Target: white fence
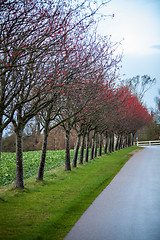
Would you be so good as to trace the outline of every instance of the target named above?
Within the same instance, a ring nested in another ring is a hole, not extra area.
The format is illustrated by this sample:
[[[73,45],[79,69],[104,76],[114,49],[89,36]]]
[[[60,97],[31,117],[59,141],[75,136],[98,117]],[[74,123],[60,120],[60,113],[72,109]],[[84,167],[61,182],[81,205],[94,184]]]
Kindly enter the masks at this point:
[[[160,140],[155,140],[153,141],[137,141],[136,140],[135,145],[140,146],[149,146],[156,145],[160,145]]]

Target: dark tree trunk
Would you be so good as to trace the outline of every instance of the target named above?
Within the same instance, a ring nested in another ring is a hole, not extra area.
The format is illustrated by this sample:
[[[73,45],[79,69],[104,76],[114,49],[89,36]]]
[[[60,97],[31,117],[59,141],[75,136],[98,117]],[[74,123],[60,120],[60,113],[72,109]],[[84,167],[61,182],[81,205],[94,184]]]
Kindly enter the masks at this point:
[[[119,134],[116,141],[115,149],[116,151],[119,150],[119,146],[120,136]]]
[[[15,188],[24,188],[23,170],[23,129],[24,129],[22,125],[19,125],[16,130],[16,175],[15,184]]]
[[[95,131],[94,131],[92,136],[92,140],[91,149],[90,159],[91,161],[94,157],[94,152],[95,144],[94,146],[95,142]]]
[[[108,144],[108,140],[109,140],[107,132],[105,133],[105,137],[104,150],[105,155],[107,152]]]
[[[128,147],[128,133],[126,136],[126,147]]]
[[[78,153],[80,145],[80,140],[81,136],[79,133],[77,136],[77,141],[75,150],[74,155],[72,166],[73,167],[77,167],[77,163]]]
[[[126,136],[123,136],[123,148],[127,147],[126,146]]]
[[[129,132],[128,137],[128,147],[132,146],[131,145],[131,134]]]
[[[44,172],[45,164],[47,149],[48,140],[49,130],[49,123],[47,123],[44,131],[43,145],[42,148],[41,159],[38,172],[37,180],[42,181],[43,181]]]
[[[119,136],[118,151],[119,150],[123,148],[122,143],[122,135]]]
[[[97,157],[97,153],[98,145],[98,134],[96,132],[95,137],[95,147],[94,151],[95,149],[94,153],[94,157]]]
[[[1,170],[1,159],[2,145],[2,131],[0,131],[0,172]]]
[[[112,143],[111,148],[112,146],[112,152],[114,152],[114,132],[112,135]]]
[[[82,139],[81,147],[79,160],[79,164],[83,164],[84,151],[85,143],[85,134],[83,134]]]
[[[86,146],[85,160],[85,162],[88,162],[89,152],[89,132],[87,132]]]
[[[127,135],[125,135],[124,138],[124,148],[128,147],[127,146]]]
[[[133,146],[134,145],[133,134],[132,132],[131,134],[131,146]]]
[[[103,141],[103,137],[102,133],[100,133],[99,140],[99,154],[97,155],[102,156],[102,147]]]
[[[67,129],[66,130],[65,145],[65,171],[70,171],[71,170],[70,157],[70,129],[69,128]]]
[[[111,153],[112,151],[112,135],[110,133],[109,139],[109,143],[108,152]]]

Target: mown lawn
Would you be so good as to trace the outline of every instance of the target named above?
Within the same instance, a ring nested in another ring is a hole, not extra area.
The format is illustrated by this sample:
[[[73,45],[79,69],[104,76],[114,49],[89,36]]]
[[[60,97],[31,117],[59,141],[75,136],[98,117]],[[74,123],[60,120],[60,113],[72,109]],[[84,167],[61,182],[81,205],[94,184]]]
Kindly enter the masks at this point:
[[[64,237],[78,219],[105,187],[106,187],[121,168],[131,156],[134,150],[138,149],[138,147],[134,146],[109,154],[103,155],[102,157],[98,157],[86,164],[81,165],[71,171],[67,172],[64,171],[64,166],[58,167],[45,173],[44,181],[43,183],[35,181],[35,176],[25,180],[25,189],[23,190],[14,189],[14,185],[5,186],[0,188],[0,239],[7,240],[5,239],[36,240],[52,239],[57,240],[63,239]]]

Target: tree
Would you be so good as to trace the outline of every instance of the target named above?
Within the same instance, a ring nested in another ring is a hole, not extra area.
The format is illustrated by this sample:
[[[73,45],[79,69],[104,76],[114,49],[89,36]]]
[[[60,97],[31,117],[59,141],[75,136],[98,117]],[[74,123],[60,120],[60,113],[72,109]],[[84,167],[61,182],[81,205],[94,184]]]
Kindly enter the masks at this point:
[[[155,109],[154,116],[155,120],[159,125],[160,121],[160,89],[159,92],[159,96],[155,98],[156,103],[157,107],[156,105],[156,111]]]
[[[79,95],[85,87],[84,80],[82,81],[88,64],[86,60],[87,56],[86,55],[85,44],[82,49],[82,33],[80,36],[79,31],[77,33],[74,28],[74,33],[62,40],[61,47],[61,51],[57,52],[55,68],[53,68],[54,63],[55,62],[51,61],[50,75],[53,76],[53,72],[56,67],[56,73],[53,78],[56,82],[59,87],[59,91],[56,91],[56,99],[57,97],[56,103],[52,103],[45,117],[45,109],[43,114],[44,130],[44,135],[43,150],[42,152],[43,156],[40,163],[38,176],[37,180],[43,180],[44,167],[46,151],[47,151],[47,142],[48,134],[52,129],[61,124],[66,131],[66,161],[71,157],[67,157],[70,153],[67,150],[69,146],[69,136],[70,128],[68,131],[67,123],[73,120],[74,123],[75,119],[74,115],[78,113],[82,108],[85,102],[81,103],[80,99],[83,98]],[[85,34],[86,28],[83,29],[83,34]],[[77,102],[75,106],[75,98]],[[69,123],[70,127],[73,125]]]
[[[141,101],[142,101],[146,92],[150,89],[153,84],[155,84],[156,80],[154,77],[153,80],[150,76],[146,75],[141,76],[141,77],[137,75],[138,76],[128,79],[126,79],[126,83],[134,94],[136,94],[140,100]]]
[[[75,64],[71,64],[70,69],[74,68],[72,66],[78,65],[78,71],[74,72],[76,73],[74,80],[72,77],[73,84],[72,82],[72,89],[74,92],[73,94],[71,91],[69,95],[65,93],[65,97],[66,109],[62,113],[61,118],[64,119],[64,116],[69,118],[69,114],[73,115],[74,109],[78,112],[77,108],[82,109],[82,111],[86,108],[90,101],[92,99],[98,94],[100,94],[99,91],[100,86],[103,85],[103,74],[105,75],[107,70],[109,72],[110,69],[118,64],[117,59],[113,58],[113,54],[115,45],[113,47],[109,39],[103,39],[98,38],[98,41],[94,41],[92,42],[89,38],[89,45],[87,40],[86,43],[88,44],[79,45],[79,49],[77,49],[78,62],[76,58]],[[77,118],[73,118],[73,122],[70,118],[62,125],[66,132],[66,147],[69,148],[69,133],[71,129],[76,122],[82,120]],[[66,171],[71,169],[70,165],[70,161],[69,150],[66,149],[66,163]],[[105,66],[108,69],[103,71],[102,73],[101,67],[102,65],[104,70]],[[83,141],[86,134],[84,131],[83,136]],[[83,146],[80,151],[83,153]],[[82,163],[82,154],[80,162]],[[77,147],[80,144],[78,143]],[[121,58],[118,59],[120,61]],[[69,91],[69,85],[68,88]],[[76,102],[76,107],[75,105]]]
[[[59,1],[55,2],[47,1],[31,1],[26,0],[16,1],[17,0],[10,2],[6,1],[2,1],[1,8],[2,17],[1,20],[1,40],[2,48],[1,71],[1,75],[3,79],[2,83],[5,81],[5,90],[10,85],[12,89],[16,89],[15,93],[9,103],[9,107],[3,100],[1,105],[2,113],[0,120],[1,120],[1,132],[12,119],[17,135],[17,147],[19,146],[20,151],[17,155],[17,171],[20,170],[21,174],[20,178],[16,175],[20,180],[21,184],[16,183],[16,187],[23,187],[22,177],[23,179],[22,168],[23,170],[22,158],[22,141],[20,141],[25,124],[43,108],[45,107],[44,92],[47,93],[43,83],[40,89],[42,77],[44,82],[46,78],[50,77],[48,74],[47,63],[50,58],[56,58],[57,51],[60,51],[62,45],[60,41],[63,37],[64,41],[66,36],[77,27],[82,30],[81,25],[84,20],[87,25],[94,22],[92,16],[106,3],[102,3],[97,6],[93,5],[91,1],[84,1],[80,3],[77,1],[73,4],[69,1]],[[8,74],[13,79],[14,77],[14,86],[8,77]],[[38,108],[35,110],[36,103],[38,103]],[[37,77],[40,81],[38,87]],[[31,109],[31,101],[34,106]],[[29,105],[29,111],[25,111]],[[16,105],[10,104],[11,103],[16,102]],[[32,92],[37,90],[37,94]],[[4,94],[8,97],[8,92]],[[32,88],[28,86],[29,83],[32,87]],[[16,74],[12,74],[13,70]],[[1,83],[1,89],[3,87]],[[25,95],[23,98],[23,92]],[[3,122],[5,118],[5,123]]]
[[[118,125],[117,134],[121,136],[124,135],[125,140],[123,144],[126,146],[128,146],[132,145],[134,135],[138,129],[152,121],[152,116],[148,112],[148,111],[142,104],[136,95],[133,94],[129,89],[130,88],[123,87],[119,89],[118,88],[118,92],[121,97],[119,99],[119,103],[121,107],[118,112],[118,119],[117,123]]]
[[[1,75],[0,82],[0,169],[1,167],[1,157],[2,139],[2,135],[5,128],[9,125],[17,107],[15,100],[15,99],[18,95],[20,91],[20,89],[19,84],[20,84],[19,80],[15,82],[15,77],[14,79],[15,71],[10,71],[12,72],[6,72],[6,74],[2,76]],[[1,69],[0,72],[2,72]]]

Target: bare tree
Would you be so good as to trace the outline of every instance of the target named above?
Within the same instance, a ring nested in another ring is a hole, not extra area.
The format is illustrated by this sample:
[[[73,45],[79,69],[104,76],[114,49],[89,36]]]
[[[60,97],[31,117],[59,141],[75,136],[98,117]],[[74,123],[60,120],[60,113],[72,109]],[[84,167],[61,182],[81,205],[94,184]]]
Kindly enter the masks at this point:
[[[155,99],[156,105],[156,110],[154,112],[154,117],[157,123],[159,124],[160,120],[160,89],[159,91],[159,97],[158,95]]]
[[[128,79],[126,79],[126,83],[132,91],[133,93],[137,95],[140,100],[141,101],[142,101],[146,92],[150,89],[153,84],[155,84],[156,80],[154,77],[153,80],[150,76],[146,75],[141,76],[141,77],[137,75],[138,76]]]

